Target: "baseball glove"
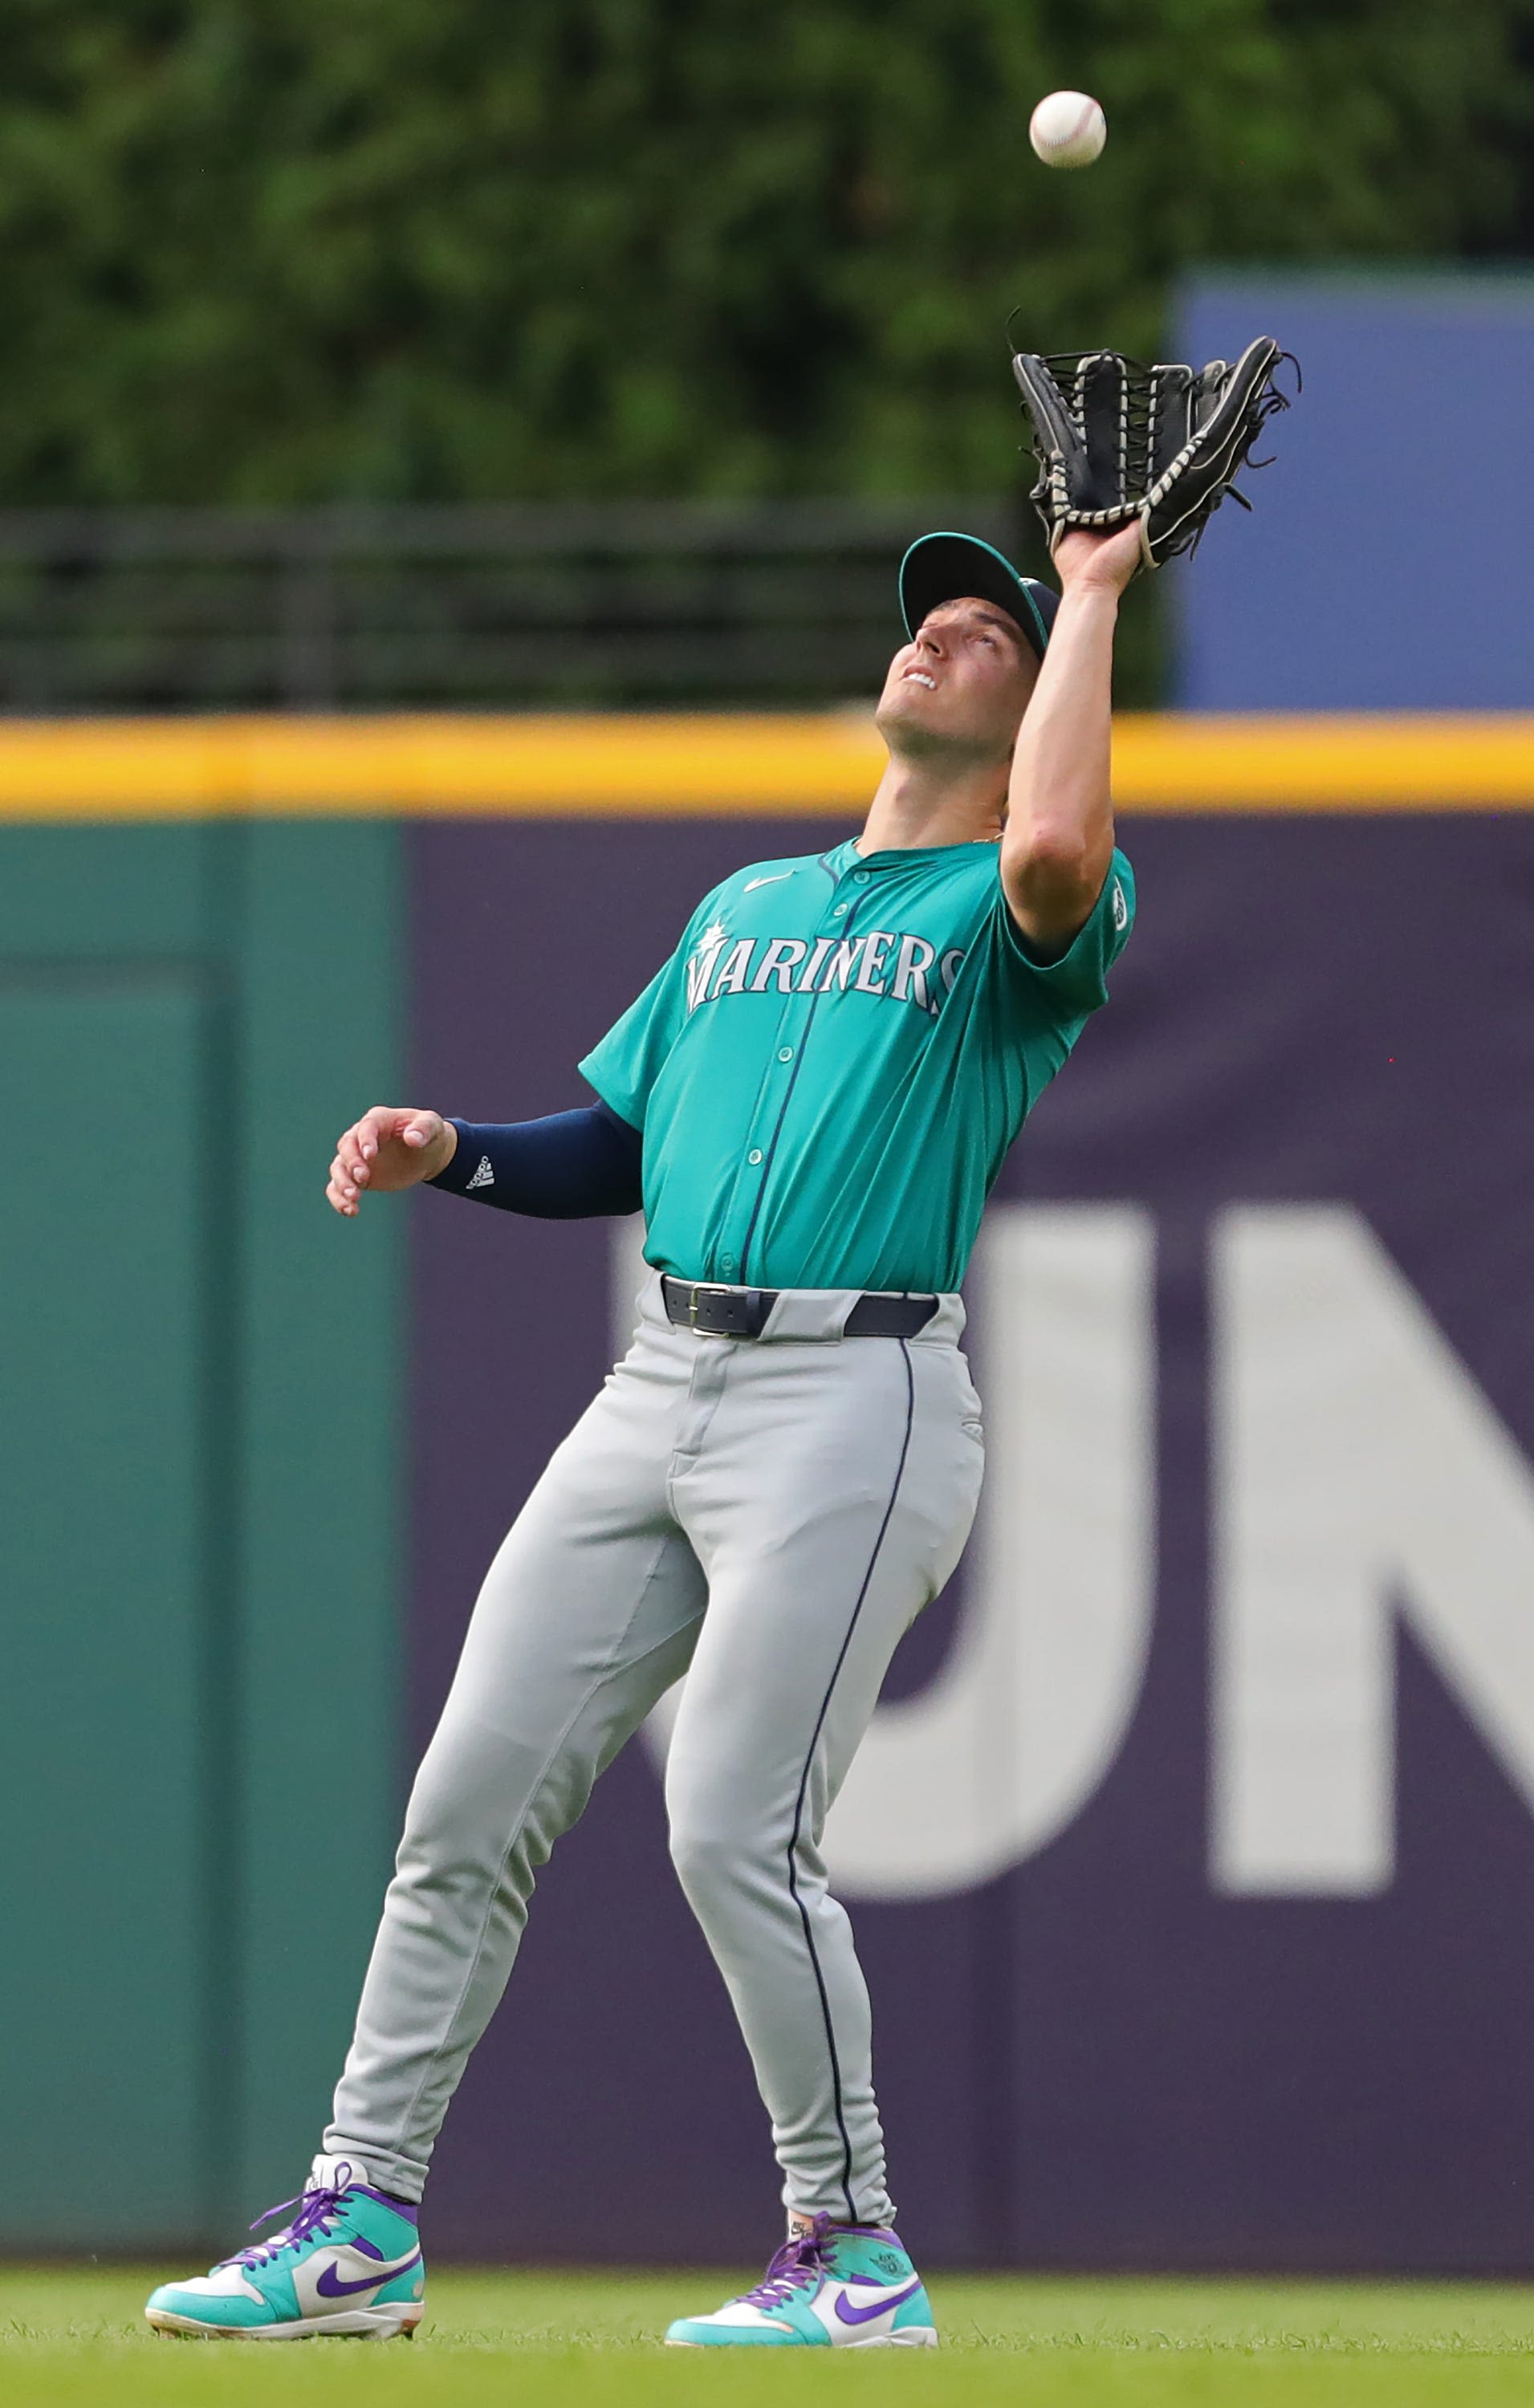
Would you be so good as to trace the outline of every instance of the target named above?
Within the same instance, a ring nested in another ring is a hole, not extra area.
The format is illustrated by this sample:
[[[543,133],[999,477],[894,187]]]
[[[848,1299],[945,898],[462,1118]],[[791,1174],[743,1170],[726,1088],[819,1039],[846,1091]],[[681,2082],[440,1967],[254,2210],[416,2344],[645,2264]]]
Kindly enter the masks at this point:
[[[1226,495],[1250,508],[1234,484],[1266,420],[1290,404],[1272,380],[1283,352],[1271,337],[1252,342],[1234,365],[1216,360],[1198,371],[1178,364],[1149,366],[1110,351],[1044,356],[1018,352],[1011,363],[1031,425],[1041,475],[1032,494],[1054,551],[1071,528],[1109,530],[1139,520],[1144,566],[1154,568],[1174,554],[1194,550],[1211,516]]]

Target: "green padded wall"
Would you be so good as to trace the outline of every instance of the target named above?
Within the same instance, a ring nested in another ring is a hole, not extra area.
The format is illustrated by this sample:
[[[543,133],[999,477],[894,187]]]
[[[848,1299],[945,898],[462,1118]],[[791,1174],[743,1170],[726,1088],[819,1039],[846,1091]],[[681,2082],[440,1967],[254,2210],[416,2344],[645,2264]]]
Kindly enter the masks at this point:
[[[0,1152],[0,1359],[7,1367],[0,1430],[0,1528],[4,1529],[6,1678],[0,1692],[0,1831],[5,1832],[5,1948],[0,1954],[0,2030],[21,2128],[11,2146],[10,2214],[49,2234],[66,2235],[93,2187],[93,2157],[102,2132],[136,2179],[105,2191],[96,2209],[103,2241],[183,2221],[204,2177],[200,2121],[206,1989],[199,1888],[215,1869],[204,1860],[202,1521],[207,1466],[202,1429],[201,1312],[207,1266],[195,1166],[207,1004],[188,975],[41,973],[0,990],[0,1059],[11,1140]],[[20,1131],[47,1136],[44,1175]],[[78,1132],[59,1157],[51,1132]]]
[[[342,1120],[396,1085],[401,1035],[399,835],[392,826],[322,823],[0,830],[0,1082],[8,1125],[0,1155],[0,1608],[7,1676],[0,1687],[0,2052],[11,2083],[0,2245],[36,2249],[230,2242],[255,2209],[298,2186],[337,2068],[394,1834],[401,1515],[398,1493],[404,1214],[339,1223],[323,1204],[323,1170]]]

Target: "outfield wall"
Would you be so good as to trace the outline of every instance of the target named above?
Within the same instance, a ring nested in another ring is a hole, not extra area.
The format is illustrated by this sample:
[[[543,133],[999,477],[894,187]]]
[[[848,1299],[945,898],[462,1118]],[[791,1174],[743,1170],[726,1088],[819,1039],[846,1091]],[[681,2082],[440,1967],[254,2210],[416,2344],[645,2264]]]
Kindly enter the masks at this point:
[[[1534,721],[1127,723],[1117,774],[1141,912],[1106,1012],[1017,1148],[992,1208],[969,1294],[993,1457],[982,1528],[950,1593],[908,1639],[833,1836],[874,1987],[896,2198],[925,2253],[956,2263],[1530,2270],[1534,2247],[1520,2192],[1534,1983]],[[7,2243],[118,2248],[218,2240],[298,2179],[365,1955],[408,1756],[429,1728],[482,1565],[551,1448],[599,1380],[632,1283],[633,1227],[523,1224],[429,1195],[342,1226],[319,1201],[334,1127],[380,1091],[490,1117],[577,1101],[574,1062],[648,976],[707,885],[742,860],[812,849],[849,831],[878,755],[848,722],[229,724],[0,729],[0,1050],[13,1117],[0,1174],[10,1674],[0,1701],[0,1814],[10,1836],[0,2041],[21,2065]],[[775,2187],[747,2063],[666,1861],[653,1748],[635,1747],[543,1879],[519,1977],[448,2127],[432,2199],[436,2246],[475,2256],[758,2255]]]

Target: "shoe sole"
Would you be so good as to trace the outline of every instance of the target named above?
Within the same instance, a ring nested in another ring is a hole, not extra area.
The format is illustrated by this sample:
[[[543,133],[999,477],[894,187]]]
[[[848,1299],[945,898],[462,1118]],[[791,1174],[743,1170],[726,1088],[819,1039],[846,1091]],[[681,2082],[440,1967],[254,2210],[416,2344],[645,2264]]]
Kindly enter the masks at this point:
[[[298,2341],[320,2337],[387,2340],[396,2337],[412,2339],[424,2312],[387,2307],[356,2309],[326,2316],[263,2326],[219,2326],[163,2310],[145,2311],[147,2321],[154,2329],[172,2338],[217,2341]]]
[[[865,2340],[835,2343],[832,2347],[842,2349],[863,2349],[887,2347],[919,2347],[935,2348],[939,2345],[938,2333],[934,2328],[911,2328],[907,2330],[871,2337]],[[783,2344],[706,2344],[667,2336],[665,2345],[701,2350],[733,2347],[770,2347]]]

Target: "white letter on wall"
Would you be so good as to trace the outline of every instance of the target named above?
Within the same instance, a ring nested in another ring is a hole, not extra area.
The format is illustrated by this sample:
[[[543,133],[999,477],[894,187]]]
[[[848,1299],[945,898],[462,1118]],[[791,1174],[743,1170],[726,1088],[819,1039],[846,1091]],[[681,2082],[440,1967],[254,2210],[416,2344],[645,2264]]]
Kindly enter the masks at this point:
[[[1367,1895],[1387,1886],[1394,1870],[1394,1614],[1398,1609],[1525,1798],[1534,1806],[1534,1479],[1527,1462],[1365,1222],[1347,1207],[1236,1209],[1224,1216],[1215,1243],[1214,1538],[1212,1862],[1215,1885],[1229,1894]]]

